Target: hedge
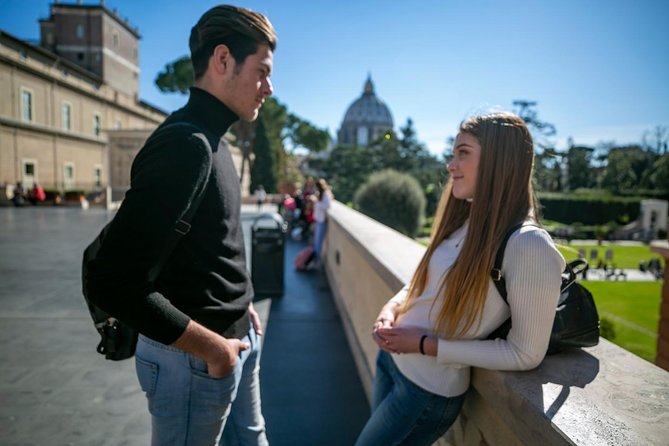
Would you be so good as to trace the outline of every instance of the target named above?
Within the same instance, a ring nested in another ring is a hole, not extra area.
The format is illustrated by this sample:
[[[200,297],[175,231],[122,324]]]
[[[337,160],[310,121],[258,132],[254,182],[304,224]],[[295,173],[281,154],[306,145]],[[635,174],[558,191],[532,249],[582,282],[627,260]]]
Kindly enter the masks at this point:
[[[643,198],[637,197],[587,196],[550,193],[539,193],[538,197],[540,204],[542,218],[568,224],[579,222],[585,225],[602,225],[612,221],[623,224],[636,220],[640,214],[640,204]]]

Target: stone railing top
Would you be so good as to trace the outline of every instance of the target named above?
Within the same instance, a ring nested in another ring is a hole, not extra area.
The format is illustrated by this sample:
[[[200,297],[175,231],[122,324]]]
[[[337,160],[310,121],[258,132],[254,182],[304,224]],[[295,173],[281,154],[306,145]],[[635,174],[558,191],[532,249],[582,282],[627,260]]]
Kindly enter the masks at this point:
[[[370,264],[392,289],[399,290],[410,281],[413,273],[426,249],[414,240],[352,209],[337,201],[333,201],[329,214],[330,220],[344,228],[349,239],[360,246]]]
[[[513,429],[524,444],[559,445],[569,444],[586,445],[666,445],[669,438],[669,373],[602,338],[596,347],[548,356],[537,369],[525,372],[504,372],[473,368],[472,385]],[[370,263],[391,288],[399,288],[409,280],[425,249],[418,243],[338,202],[334,202],[329,212],[330,220],[343,228],[351,240],[359,245]]]

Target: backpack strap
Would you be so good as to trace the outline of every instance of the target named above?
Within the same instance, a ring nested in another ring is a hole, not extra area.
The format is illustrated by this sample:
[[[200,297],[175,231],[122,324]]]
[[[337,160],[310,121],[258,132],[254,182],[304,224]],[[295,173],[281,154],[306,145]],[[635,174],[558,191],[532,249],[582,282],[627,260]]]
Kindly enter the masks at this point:
[[[523,223],[512,226],[505,235],[497,252],[492,270],[491,271],[491,277],[493,282],[502,298],[508,306],[507,294],[505,284],[505,280],[502,274],[502,265],[506,246],[509,239],[514,232],[522,227]]]
[[[149,270],[148,277],[151,282],[155,281],[171,254],[178,244],[181,238],[187,234],[191,228],[191,224],[205,194],[212,170],[212,161],[210,156],[207,170],[208,172],[202,184],[199,185],[195,197],[182,217],[176,221],[171,235],[166,242],[161,257],[153,267]],[[181,122],[169,124],[160,130],[170,129],[174,129],[178,127],[184,127],[193,131],[192,136],[201,139],[210,154],[213,153],[210,142],[204,134],[195,126],[189,123]]]

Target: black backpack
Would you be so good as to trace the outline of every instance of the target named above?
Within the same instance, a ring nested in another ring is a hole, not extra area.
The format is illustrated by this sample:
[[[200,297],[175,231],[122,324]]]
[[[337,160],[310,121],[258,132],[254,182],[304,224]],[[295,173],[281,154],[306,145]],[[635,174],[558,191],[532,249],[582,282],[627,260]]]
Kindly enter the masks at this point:
[[[95,327],[101,338],[96,349],[98,353],[104,355],[106,359],[117,361],[132,357],[135,352],[138,336],[138,331],[96,306],[91,300],[87,282],[88,266],[91,261],[95,260],[104,241],[106,235],[113,222],[113,220],[106,225],[95,239],[88,245],[83,254],[82,269],[82,292]],[[162,254],[157,263],[151,269],[148,274],[149,281],[154,282],[181,238],[189,232],[193,218],[204,196],[211,172],[211,164],[207,178],[195,198],[181,220],[176,222],[170,237],[167,241]],[[177,123],[166,126],[158,131],[170,129],[180,126],[189,127],[189,130],[197,130],[195,126],[185,123]],[[205,143],[211,154],[211,147],[207,138],[203,134],[194,132],[192,137],[197,137]]]
[[[567,264],[562,276],[561,294],[557,306],[549,344],[547,354],[554,354],[569,348],[591,347],[597,345],[599,340],[599,319],[595,303],[591,293],[576,281],[576,275],[582,271],[588,265],[584,259],[577,259]],[[505,282],[501,272],[502,263],[507,242],[513,232],[519,229],[523,225],[517,225],[510,229],[505,236],[497,253],[491,275],[497,289],[504,301],[508,304]],[[504,323],[488,336],[488,339],[505,339],[512,325],[511,317],[504,322]]]

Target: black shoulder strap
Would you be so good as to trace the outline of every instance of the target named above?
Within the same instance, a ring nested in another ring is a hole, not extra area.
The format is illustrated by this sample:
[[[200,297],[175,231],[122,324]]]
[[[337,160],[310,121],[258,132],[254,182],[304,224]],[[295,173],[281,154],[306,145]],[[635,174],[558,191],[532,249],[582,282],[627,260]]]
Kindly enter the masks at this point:
[[[179,242],[181,238],[189,232],[191,227],[191,223],[201,203],[206,191],[212,169],[211,157],[209,157],[208,173],[203,183],[199,187],[194,199],[184,214],[182,218],[176,221],[173,231],[167,241],[162,254],[155,266],[150,269],[148,276],[152,283],[158,276],[160,272]],[[190,128],[195,131],[191,136],[201,139],[207,148],[209,153],[212,154],[212,148],[206,136],[200,132],[198,128],[191,124],[180,122],[165,126],[163,129],[172,128],[182,126]]]
[[[491,271],[491,277],[499,293],[505,302],[508,304],[507,295],[504,278],[501,270],[506,246],[509,239],[512,234],[523,226],[522,223],[514,226],[507,231],[497,252],[492,270]]]

